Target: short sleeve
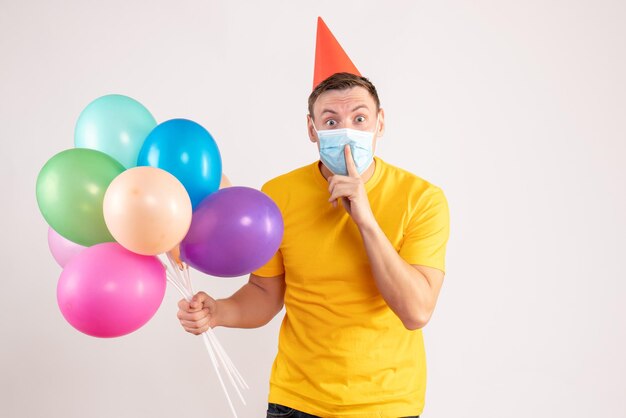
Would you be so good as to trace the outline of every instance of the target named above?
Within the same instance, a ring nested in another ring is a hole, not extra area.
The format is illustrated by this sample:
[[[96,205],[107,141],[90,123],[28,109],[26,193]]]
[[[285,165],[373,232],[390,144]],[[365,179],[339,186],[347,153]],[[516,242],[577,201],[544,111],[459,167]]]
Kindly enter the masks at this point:
[[[269,261],[264,265],[251,273],[261,277],[271,277],[278,276],[284,273],[284,267],[282,254],[280,248],[279,248]],[[272,188],[269,187],[267,183],[262,186],[261,191],[268,195],[278,205],[280,210],[284,215],[284,212],[276,198],[273,192]]]
[[[420,198],[417,208],[408,223],[399,252],[400,256],[408,263],[433,267],[445,272],[445,260],[446,248],[450,233],[449,210],[447,200],[441,188],[435,187],[432,192],[428,191]]]
[[[254,271],[251,273],[257,276],[264,277],[271,277],[278,276],[284,273],[283,257],[280,248],[269,261],[265,265]]]

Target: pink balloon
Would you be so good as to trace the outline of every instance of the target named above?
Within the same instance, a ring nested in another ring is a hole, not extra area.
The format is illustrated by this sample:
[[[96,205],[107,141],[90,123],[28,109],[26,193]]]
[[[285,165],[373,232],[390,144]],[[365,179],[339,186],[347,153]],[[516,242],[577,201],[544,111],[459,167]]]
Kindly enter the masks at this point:
[[[63,267],[76,255],[86,248],[86,247],[68,240],[56,232],[53,228],[49,227],[48,236],[48,242],[51,253],[58,264]]]
[[[118,337],[133,332],[148,322],[157,311],[164,297],[166,285],[166,273],[164,267],[157,257],[140,255],[127,250],[117,243],[101,243],[85,249],[67,264],[59,279],[57,290],[57,301],[63,316],[76,329],[88,335],[104,338]]]

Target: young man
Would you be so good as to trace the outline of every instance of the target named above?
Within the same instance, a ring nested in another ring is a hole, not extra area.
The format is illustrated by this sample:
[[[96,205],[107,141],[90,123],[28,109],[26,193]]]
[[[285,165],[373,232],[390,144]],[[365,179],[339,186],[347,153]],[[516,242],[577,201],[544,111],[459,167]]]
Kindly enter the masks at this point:
[[[251,274],[248,283],[230,297],[217,301],[200,291],[190,305],[182,299],[178,316],[186,331],[197,334],[216,326],[251,328],[266,325],[285,305],[286,311],[280,331],[278,352],[272,369],[267,417],[415,417],[422,413],[425,398],[426,364],[421,328],[427,324],[434,310],[444,277],[446,244],[449,236],[449,215],[447,201],[440,188],[415,175],[387,163],[374,155],[377,140],[384,132],[384,116],[375,87],[352,66],[317,83],[309,98],[308,132],[310,140],[318,145],[321,160],[268,181],[262,188],[279,206],[285,222],[285,233],[279,250],[267,264]]]

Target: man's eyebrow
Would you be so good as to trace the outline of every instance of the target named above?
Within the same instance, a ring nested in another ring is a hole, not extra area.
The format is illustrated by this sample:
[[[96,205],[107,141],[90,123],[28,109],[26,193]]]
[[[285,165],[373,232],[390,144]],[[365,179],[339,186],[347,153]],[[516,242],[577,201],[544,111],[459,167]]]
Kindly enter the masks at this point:
[[[368,109],[369,111],[369,107],[365,104],[359,104],[361,105],[357,105],[354,109],[353,107],[352,112],[354,112],[362,108]],[[333,110],[329,109],[324,109],[321,113],[322,116],[325,113],[337,114],[338,113]]]
[[[369,111],[369,107],[365,104],[361,104],[357,106],[353,109],[352,108],[352,112],[354,112],[359,109],[364,108],[368,109]]]

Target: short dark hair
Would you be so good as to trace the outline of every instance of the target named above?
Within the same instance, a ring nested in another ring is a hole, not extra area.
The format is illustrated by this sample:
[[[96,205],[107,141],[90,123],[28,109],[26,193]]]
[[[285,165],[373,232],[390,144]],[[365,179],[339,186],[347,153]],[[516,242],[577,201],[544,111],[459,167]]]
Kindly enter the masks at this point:
[[[340,73],[335,73],[317,85],[308,98],[308,110],[312,119],[313,117],[313,107],[315,102],[322,93],[331,90],[343,90],[358,86],[365,88],[370,93],[376,104],[376,111],[380,110],[380,101],[375,87],[366,77],[358,76],[350,73],[342,72]]]

